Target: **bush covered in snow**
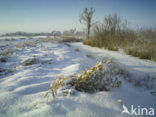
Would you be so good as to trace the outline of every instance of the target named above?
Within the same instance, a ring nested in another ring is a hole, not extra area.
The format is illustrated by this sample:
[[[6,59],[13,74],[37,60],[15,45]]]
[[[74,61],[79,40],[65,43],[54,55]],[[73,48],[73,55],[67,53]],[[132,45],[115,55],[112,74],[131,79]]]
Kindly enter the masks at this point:
[[[88,70],[84,71],[84,73],[76,75],[73,75],[71,81],[67,82],[69,83],[66,83],[74,87],[76,90],[84,92],[93,93],[99,91],[107,91],[111,90],[111,88],[119,87],[121,86],[121,82],[116,75],[115,70],[114,72],[111,66],[110,68],[108,63],[108,66],[103,67],[103,63],[101,62],[99,63],[98,63],[92,68]]]
[[[67,89],[72,90],[70,89],[74,89],[81,92],[94,93],[100,91],[109,91],[113,88],[121,87],[122,83],[119,79],[119,77],[128,75],[127,74],[126,72],[125,72],[111,60],[109,61],[97,62],[95,66],[79,74],[74,74],[68,77],[60,77],[55,80],[51,85],[49,90],[45,95],[46,98],[49,94],[52,94],[53,97],[56,97],[58,89],[62,88],[64,93],[64,91],[67,92]]]

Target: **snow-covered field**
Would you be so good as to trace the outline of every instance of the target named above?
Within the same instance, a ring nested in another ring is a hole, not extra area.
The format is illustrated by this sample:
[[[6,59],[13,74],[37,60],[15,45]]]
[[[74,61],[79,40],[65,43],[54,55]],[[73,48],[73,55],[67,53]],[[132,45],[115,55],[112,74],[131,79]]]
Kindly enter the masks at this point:
[[[34,46],[16,50],[11,56],[7,58],[7,62],[0,62],[0,68],[6,68],[14,71],[6,75],[2,74],[0,77],[0,117],[62,117],[66,116],[73,117],[120,117],[131,116],[133,115],[121,114],[123,109],[121,102],[128,107],[129,109],[131,105],[143,107],[156,109],[156,95],[150,93],[156,91],[155,86],[155,82],[152,82],[152,88],[148,89],[143,86],[137,87],[132,83],[122,79],[122,85],[120,88],[116,88],[110,91],[104,91],[91,94],[79,92],[75,95],[65,96],[58,96],[56,99],[47,101],[43,97],[48,90],[50,85],[57,76],[66,76],[70,75],[74,73],[79,73],[95,65],[97,59],[99,60],[105,57],[111,58],[120,65],[129,71],[133,80],[138,78],[141,80],[148,72],[152,77],[156,76],[156,62],[146,60],[142,60],[125,54],[121,52],[116,52],[83,45],[81,42],[75,43],[70,43],[44,42],[40,42]],[[40,63],[36,64],[27,66],[22,66],[21,63],[29,58],[35,58],[34,57],[38,59]],[[41,101],[41,103],[37,109],[34,105]],[[86,56],[90,55],[91,57]]]

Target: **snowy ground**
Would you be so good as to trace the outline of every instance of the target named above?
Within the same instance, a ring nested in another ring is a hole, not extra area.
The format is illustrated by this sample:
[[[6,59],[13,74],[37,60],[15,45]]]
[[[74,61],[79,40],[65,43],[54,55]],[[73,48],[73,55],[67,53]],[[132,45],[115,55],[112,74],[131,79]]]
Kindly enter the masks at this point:
[[[41,104],[39,108],[34,108],[34,105],[41,100],[49,88],[50,83],[58,76],[63,75],[70,75],[74,73],[78,73],[93,66],[96,62],[96,59],[100,59],[105,56],[105,57],[109,57],[114,59],[114,61],[125,67],[132,74],[132,78],[143,77],[145,73],[149,73],[153,76],[156,75],[156,63],[146,60],[141,60],[135,57],[132,57],[123,53],[105,50],[82,45],[82,43],[70,43],[71,47],[65,43],[60,43],[42,42],[33,47],[27,47],[21,50],[16,51],[8,60],[7,63],[0,63],[0,67],[7,68],[14,68],[14,72],[9,74],[5,76],[4,75],[0,76],[0,117],[62,117],[66,116],[73,117],[114,117],[129,116],[121,114],[122,109],[122,105],[118,103],[118,100],[122,100],[123,104],[129,108],[131,105],[149,108],[151,107],[156,109],[156,96],[152,95],[149,90],[145,89],[145,87],[136,87],[132,84],[122,79],[122,87],[113,90],[109,92],[98,92],[94,94],[78,93],[73,96],[58,96],[55,100],[46,102]],[[25,66],[20,65],[25,59],[36,56],[41,62],[40,64]],[[92,57],[88,57],[85,55],[92,55]],[[80,51],[75,51],[78,47]],[[16,68],[13,67],[16,66]]]

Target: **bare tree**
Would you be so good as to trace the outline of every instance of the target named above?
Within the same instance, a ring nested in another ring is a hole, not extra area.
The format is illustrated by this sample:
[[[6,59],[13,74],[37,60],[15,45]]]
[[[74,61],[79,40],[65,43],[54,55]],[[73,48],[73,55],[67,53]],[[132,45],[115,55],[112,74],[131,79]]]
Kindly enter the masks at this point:
[[[81,23],[87,26],[87,37],[89,40],[90,33],[90,29],[94,23],[93,19],[93,15],[95,11],[95,9],[91,7],[90,9],[86,8],[85,8],[83,12],[80,16],[80,23]]]

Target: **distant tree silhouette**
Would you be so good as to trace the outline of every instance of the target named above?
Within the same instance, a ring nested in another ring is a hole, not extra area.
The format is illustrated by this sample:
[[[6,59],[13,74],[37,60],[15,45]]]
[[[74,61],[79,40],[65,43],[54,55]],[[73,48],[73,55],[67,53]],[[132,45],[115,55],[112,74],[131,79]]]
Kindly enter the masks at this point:
[[[85,8],[83,12],[80,16],[80,20],[79,18],[80,22],[81,23],[87,26],[87,37],[89,40],[90,34],[90,30],[93,24],[94,24],[93,18],[94,12],[95,14],[95,9],[91,7],[90,9],[86,8]]]

